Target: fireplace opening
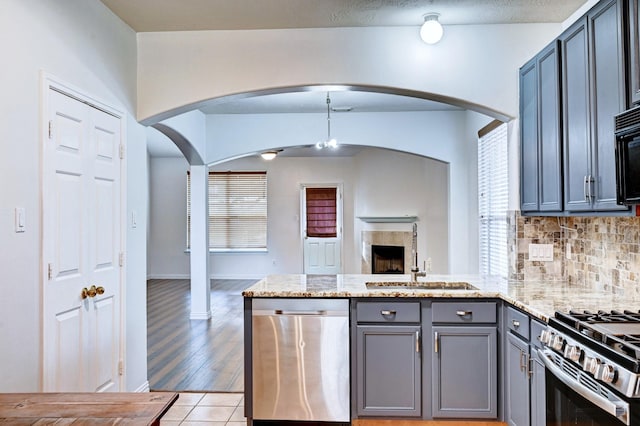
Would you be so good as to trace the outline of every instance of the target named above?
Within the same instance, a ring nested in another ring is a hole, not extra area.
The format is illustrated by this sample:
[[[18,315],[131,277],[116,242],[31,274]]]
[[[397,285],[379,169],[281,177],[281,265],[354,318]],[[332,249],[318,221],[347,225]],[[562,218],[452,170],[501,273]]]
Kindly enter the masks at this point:
[[[371,245],[372,274],[404,274],[404,246]]]

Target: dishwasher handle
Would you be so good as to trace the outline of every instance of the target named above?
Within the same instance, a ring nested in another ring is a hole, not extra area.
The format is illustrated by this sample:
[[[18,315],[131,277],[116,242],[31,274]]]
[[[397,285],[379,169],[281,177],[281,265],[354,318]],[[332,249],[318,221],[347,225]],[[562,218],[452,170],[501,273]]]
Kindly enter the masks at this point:
[[[275,315],[292,316],[325,316],[329,313],[325,310],[321,310],[301,311],[289,311],[277,309],[273,311]]]

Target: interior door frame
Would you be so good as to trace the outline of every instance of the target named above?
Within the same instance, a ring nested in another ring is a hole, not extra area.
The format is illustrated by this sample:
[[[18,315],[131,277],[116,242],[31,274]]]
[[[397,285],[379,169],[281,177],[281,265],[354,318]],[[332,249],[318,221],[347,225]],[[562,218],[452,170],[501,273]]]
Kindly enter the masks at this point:
[[[70,97],[89,106],[114,116],[119,119],[121,144],[124,153],[127,145],[126,116],[124,112],[104,101],[69,83],[64,81],[49,73],[40,71],[40,141],[39,152],[40,156],[39,171],[39,207],[40,273],[40,286],[41,290],[39,301],[40,323],[40,346],[39,361],[40,391],[44,391],[45,381],[45,330],[47,326],[43,308],[46,302],[48,275],[47,243],[44,226],[45,222],[45,172],[48,159],[46,155],[46,145],[49,141],[49,121],[50,103],[49,92],[53,90]],[[125,365],[126,343],[126,292],[126,261],[127,202],[127,184],[126,180],[127,156],[122,154],[120,162],[120,241],[121,265],[119,269],[120,321],[119,357],[120,361],[119,390],[125,391],[127,369]]]
[[[344,245],[343,222],[343,183],[300,183],[300,232],[303,255],[302,262],[303,274],[304,272],[304,261],[305,257],[304,248],[304,242],[307,237],[306,232],[306,188],[336,188],[337,193],[336,194],[337,207],[336,212],[336,235],[339,239],[340,245],[340,271],[343,272],[344,268],[344,257],[343,253]]]

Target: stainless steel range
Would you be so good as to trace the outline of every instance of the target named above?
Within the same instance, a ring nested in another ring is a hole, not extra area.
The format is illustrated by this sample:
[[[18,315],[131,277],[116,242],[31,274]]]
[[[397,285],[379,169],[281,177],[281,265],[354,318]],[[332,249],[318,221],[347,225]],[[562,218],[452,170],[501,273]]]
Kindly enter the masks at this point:
[[[539,336],[544,348],[539,352],[546,366],[547,426],[571,424],[590,426],[625,424],[630,425],[640,425],[640,312],[627,311],[619,312],[572,312],[566,313],[557,312],[549,322],[549,328]]]

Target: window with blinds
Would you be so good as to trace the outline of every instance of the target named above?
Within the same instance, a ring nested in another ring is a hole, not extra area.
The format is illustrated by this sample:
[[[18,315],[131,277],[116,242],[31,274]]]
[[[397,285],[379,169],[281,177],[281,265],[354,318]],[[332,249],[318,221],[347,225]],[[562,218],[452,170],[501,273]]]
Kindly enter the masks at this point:
[[[210,249],[217,250],[259,250],[267,248],[267,177],[266,172],[242,172],[231,171],[227,172],[210,172],[208,180],[209,234],[209,241]],[[187,174],[187,243],[190,247],[190,221],[191,215],[190,174]]]
[[[508,196],[508,153],[507,124],[495,120],[479,132],[478,161],[479,228],[480,273],[508,277],[507,224]]]
[[[306,189],[306,222],[307,228],[306,233],[308,237],[316,237],[325,238],[337,236],[337,188],[314,188],[310,187]]]

